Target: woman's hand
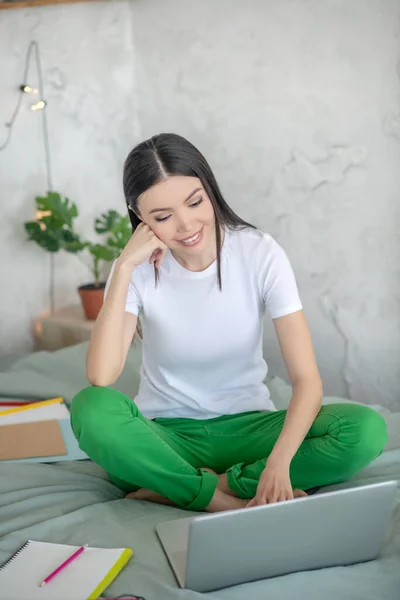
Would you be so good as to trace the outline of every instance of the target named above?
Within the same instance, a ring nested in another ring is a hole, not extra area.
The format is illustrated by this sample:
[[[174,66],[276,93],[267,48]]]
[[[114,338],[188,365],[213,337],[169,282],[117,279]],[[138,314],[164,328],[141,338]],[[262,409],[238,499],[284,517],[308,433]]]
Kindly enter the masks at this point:
[[[257,488],[256,496],[247,504],[247,507],[260,506],[265,504],[269,504],[292,499],[296,497],[308,495],[300,490],[293,491],[290,479],[289,465],[285,463],[279,463],[269,464],[267,460],[266,466],[261,475]]]
[[[146,224],[141,223],[134,232],[128,243],[118,259],[120,263],[128,263],[133,269],[143,263],[148,259],[150,263],[154,263],[157,268],[159,267],[164,257],[168,247],[160,240]]]

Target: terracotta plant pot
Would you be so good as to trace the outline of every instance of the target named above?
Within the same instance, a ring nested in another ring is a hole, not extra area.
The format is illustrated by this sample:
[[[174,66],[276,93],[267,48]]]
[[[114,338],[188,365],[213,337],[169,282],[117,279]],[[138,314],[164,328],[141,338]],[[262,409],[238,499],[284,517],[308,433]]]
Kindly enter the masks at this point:
[[[97,285],[93,284],[94,283],[81,286],[78,289],[80,296],[83,308],[85,315],[88,320],[96,320],[104,300],[104,295],[105,281]]]

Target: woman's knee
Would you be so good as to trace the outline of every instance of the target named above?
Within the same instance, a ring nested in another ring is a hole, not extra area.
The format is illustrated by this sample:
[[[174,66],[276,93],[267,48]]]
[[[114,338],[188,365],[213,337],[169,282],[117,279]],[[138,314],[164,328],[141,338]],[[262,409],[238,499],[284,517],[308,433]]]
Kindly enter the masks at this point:
[[[111,388],[90,386],[82,390],[73,398],[71,406],[71,424],[75,435],[79,440],[83,427],[85,430],[102,431],[116,409],[121,408],[121,404],[127,404],[128,399],[120,392]]]
[[[382,453],[388,441],[388,435],[386,423],[383,417],[376,411],[370,407],[358,405],[357,418],[359,433],[359,441],[355,448],[356,458],[366,465],[370,463]]]
[[[365,467],[381,454],[387,442],[388,438],[387,430],[385,421],[381,415],[371,408],[360,404],[341,404],[336,405],[332,405],[330,409],[336,418],[336,423],[334,423],[334,436],[339,443],[341,448],[341,458],[346,475],[346,479],[359,471]]]
[[[337,404],[325,405],[321,410],[321,416],[331,420],[327,424],[328,434],[337,440],[342,447],[346,450],[346,454],[351,453],[355,460],[360,459],[369,462],[381,454],[388,440],[386,423],[383,417],[375,410],[365,405],[352,403]]]

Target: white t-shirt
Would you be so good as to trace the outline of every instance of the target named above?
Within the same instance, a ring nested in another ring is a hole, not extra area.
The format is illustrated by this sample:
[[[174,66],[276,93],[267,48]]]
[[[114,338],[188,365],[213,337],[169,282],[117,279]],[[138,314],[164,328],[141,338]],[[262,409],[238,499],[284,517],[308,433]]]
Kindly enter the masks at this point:
[[[160,277],[156,287],[153,265],[146,263],[133,270],[126,302],[126,311],[140,316],[143,332],[141,377],[139,391],[135,401],[144,416],[151,419],[156,417],[205,419],[225,415],[257,410],[275,410],[264,380],[268,370],[262,351],[263,316],[266,308],[271,318],[275,319],[302,309],[294,274],[284,250],[271,236],[259,230],[247,228],[242,230],[226,231],[221,254],[222,292],[218,288],[216,261],[202,272],[192,272],[180,265],[168,250],[159,270]]]

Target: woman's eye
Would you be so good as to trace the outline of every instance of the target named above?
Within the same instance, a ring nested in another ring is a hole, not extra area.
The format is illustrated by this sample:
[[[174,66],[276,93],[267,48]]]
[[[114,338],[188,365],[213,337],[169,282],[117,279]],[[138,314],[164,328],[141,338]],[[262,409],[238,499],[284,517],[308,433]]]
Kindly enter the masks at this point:
[[[190,208],[194,208],[198,206],[202,203],[203,199],[202,196],[200,199],[193,203],[189,205]],[[167,221],[170,217],[172,215],[169,215],[165,217],[160,217],[154,219],[158,222],[163,222]]]

